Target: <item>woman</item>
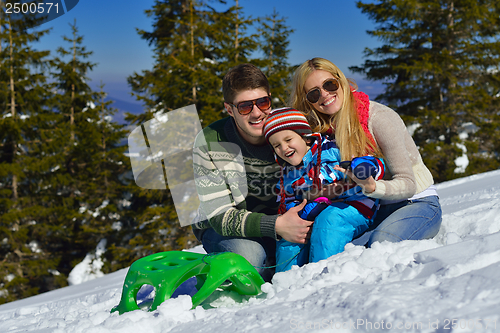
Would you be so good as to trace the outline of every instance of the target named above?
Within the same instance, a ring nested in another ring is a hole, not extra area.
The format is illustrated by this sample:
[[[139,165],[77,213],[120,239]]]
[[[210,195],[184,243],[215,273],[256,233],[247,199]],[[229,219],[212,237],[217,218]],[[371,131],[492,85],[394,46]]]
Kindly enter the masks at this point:
[[[381,205],[371,229],[375,229],[368,240],[368,246],[377,241],[388,241],[393,242],[431,238],[435,236],[439,230],[442,212],[432,175],[423,162],[419,152],[403,121],[396,112],[386,106],[369,100],[366,94],[356,91],[356,85],[348,80],[338,67],[326,59],[314,58],[303,63],[296,71],[294,77],[290,105],[295,108],[304,112],[314,132],[326,133],[334,135],[341,153],[342,160],[346,161],[356,157],[370,154],[384,157],[387,169],[384,179],[375,181],[372,176],[362,180],[356,178],[350,170],[339,168],[364,189],[363,193],[370,197],[380,199]]]

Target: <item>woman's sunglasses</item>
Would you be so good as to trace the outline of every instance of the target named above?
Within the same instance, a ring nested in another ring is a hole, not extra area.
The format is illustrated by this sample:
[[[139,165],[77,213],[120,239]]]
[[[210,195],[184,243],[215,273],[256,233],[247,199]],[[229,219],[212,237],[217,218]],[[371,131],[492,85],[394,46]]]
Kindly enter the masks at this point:
[[[265,111],[269,109],[271,106],[271,100],[270,96],[265,96],[267,97],[263,97],[253,100],[243,101],[239,103],[236,105],[229,103],[232,106],[236,107],[238,111],[241,115],[245,115],[249,114],[253,110],[253,106],[256,105],[261,111]]]
[[[338,90],[339,88],[339,82],[337,79],[333,78],[328,78],[330,79],[325,80],[322,85],[323,90],[330,92],[334,92]],[[321,91],[319,87],[316,87],[307,92],[306,96],[307,100],[311,103],[317,103],[321,95]]]

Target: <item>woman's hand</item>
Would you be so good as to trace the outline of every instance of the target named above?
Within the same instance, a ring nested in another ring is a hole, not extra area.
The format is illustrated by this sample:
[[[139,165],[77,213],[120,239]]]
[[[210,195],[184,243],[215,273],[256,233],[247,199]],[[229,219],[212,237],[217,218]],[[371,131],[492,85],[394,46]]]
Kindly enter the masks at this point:
[[[337,164],[334,168],[334,169],[341,172],[345,174],[351,179],[358,185],[363,188],[364,192],[368,194],[375,191],[376,187],[376,183],[375,179],[371,176],[367,178],[362,180],[357,178],[353,173],[352,170],[343,168],[338,165]]]

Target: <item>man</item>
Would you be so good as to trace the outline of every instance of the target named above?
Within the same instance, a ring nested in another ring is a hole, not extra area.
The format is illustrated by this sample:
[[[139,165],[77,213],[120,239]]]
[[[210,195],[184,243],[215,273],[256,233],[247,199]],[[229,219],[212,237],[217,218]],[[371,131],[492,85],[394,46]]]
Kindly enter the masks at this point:
[[[275,188],[281,171],[275,160],[273,151],[264,138],[264,123],[271,110],[271,102],[268,79],[256,66],[249,64],[241,64],[231,69],[223,79],[224,106],[229,116],[208,126],[197,136],[193,151],[193,161],[196,183],[201,205],[201,212],[207,218],[193,225],[193,231],[208,253],[229,251],[242,255],[256,268],[266,281],[270,281],[274,271],[270,266],[274,263],[276,239],[280,237],[295,243],[305,243],[309,236],[312,222],[301,219],[297,214],[304,206],[305,202],[282,215],[278,215]]]

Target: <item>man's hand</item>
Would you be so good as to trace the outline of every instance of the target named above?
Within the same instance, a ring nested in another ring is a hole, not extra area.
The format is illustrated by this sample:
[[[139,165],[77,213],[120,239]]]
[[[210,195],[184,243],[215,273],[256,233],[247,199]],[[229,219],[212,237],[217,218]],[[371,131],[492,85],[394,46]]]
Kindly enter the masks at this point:
[[[308,221],[303,219],[298,216],[298,212],[303,209],[307,202],[307,200],[303,200],[301,204],[291,208],[284,214],[277,218],[275,227],[276,233],[286,240],[293,243],[305,244],[310,237],[311,232],[313,223],[312,221]]]

